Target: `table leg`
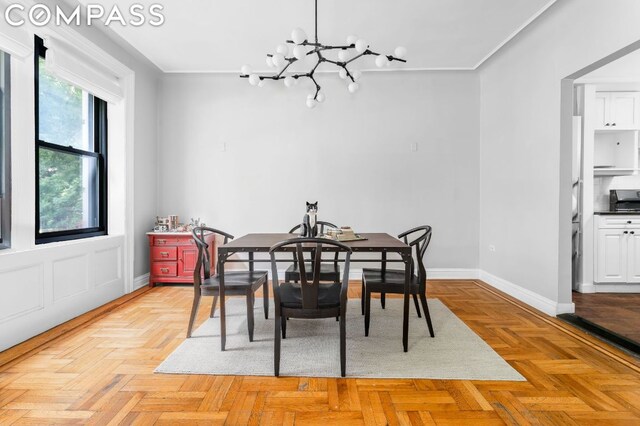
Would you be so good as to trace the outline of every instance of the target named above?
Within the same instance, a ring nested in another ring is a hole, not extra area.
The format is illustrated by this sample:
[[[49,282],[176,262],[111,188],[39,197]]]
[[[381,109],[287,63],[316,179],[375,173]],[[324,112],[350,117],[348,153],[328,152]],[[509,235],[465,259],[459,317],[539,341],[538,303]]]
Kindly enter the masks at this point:
[[[220,307],[220,329],[221,347],[221,351],[225,351],[226,337],[226,325],[225,302],[224,270],[225,256],[223,255],[219,255],[218,260],[219,291]]]
[[[403,254],[402,257],[405,264],[405,278],[404,289],[403,312],[403,344],[404,352],[408,352],[408,342],[409,320],[409,309],[411,274],[411,254]]]

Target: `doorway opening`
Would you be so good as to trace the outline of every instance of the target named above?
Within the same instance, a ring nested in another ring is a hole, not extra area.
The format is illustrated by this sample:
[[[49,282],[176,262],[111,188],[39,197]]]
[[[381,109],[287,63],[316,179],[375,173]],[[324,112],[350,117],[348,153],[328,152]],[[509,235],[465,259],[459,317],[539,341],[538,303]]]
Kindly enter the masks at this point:
[[[571,278],[565,291],[570,291],[575,310],[574,314],[564,314],[560,317],[625,349],[640,355],[640,51],[639,41],[575,73],[563,80],[563,136],[570,135],[571,148],[563,147],[571,156],[571,163],[570,191],[562,191],[562,196],[571,199]],[[568,138],[564,137],[563,142],[568,143]]]

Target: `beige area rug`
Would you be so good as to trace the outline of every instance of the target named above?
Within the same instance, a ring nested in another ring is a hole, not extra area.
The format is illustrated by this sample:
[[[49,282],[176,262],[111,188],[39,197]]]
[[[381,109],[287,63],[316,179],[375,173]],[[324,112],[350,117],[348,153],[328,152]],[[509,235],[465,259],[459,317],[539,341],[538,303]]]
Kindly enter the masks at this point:
[[[349,300],[347,315],[347,377],[370,378],[406,378],[521,381],[526,380],[478,336],[437,299],[428,299],[436,337],[429,336],[425,320],[417,317],[411,300],[409,351],[405,353],[402,349],[402,299],[388,299],[383,311],[378,300],[372,301],[370,336],[364,337],[364,321],[358,300]],[[186,340],[156,369],[156,373],[226,375],[273,376],[273,364],[274,308],[270,308],[270,319],[265,321],[261,302],[256,299],[255,324],[254,342],[248,341],[245,299],[233,298],[227,302],[227,351],[220,352],[219,316],[209,319],[193,333],[193,337]],[[287,338],[282,341],[280,375],[285,376],[324,377],[340,377],[339,346],[339,324],[335,319],[313,320],[289,319],[287,327]]]

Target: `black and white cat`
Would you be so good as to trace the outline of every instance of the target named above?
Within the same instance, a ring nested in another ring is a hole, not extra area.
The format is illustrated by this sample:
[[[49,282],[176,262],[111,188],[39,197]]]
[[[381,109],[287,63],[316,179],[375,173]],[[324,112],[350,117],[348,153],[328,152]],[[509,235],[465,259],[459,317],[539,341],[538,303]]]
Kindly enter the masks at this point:
[[[317,201],[313,203],[306,202],[306,214],[304,215],[300,230],[300,237],[318,237],[317,215],[318,205]]]

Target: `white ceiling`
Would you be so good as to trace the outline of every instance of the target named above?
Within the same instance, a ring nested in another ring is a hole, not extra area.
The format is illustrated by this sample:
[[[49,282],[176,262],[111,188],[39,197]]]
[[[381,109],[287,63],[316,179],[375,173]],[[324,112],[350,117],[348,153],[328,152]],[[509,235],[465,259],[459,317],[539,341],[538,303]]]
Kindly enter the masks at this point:
[[[319,0],[319,40],[326,44],[344,43],[347,35],[354,33],[369,41],[373,50],[391,54],[397,45],[408,47],[408,63],[402,67],[413,69],[474,69],[551,5],[556,0],[396,0],[392,1],[342,0]],[[113,24],[109,27],[165,72],[238,72],[241,65],[248,63],[256,69],[267,69],[264,60],[266,53],[274,51],[276,45],[289,38],[293,27],[302,27],[310,37],[313,32],[314,0],[226,0],[142,0],[137,3],[148,4],[159,3],[163,5],[166,21],[162,27],[143,26],[136,27]],[[132,2],[128,0],[100,0],[107,8],[117,3],[125,12]],[[360,68],[374,68],[373,58],[365,58]]]

